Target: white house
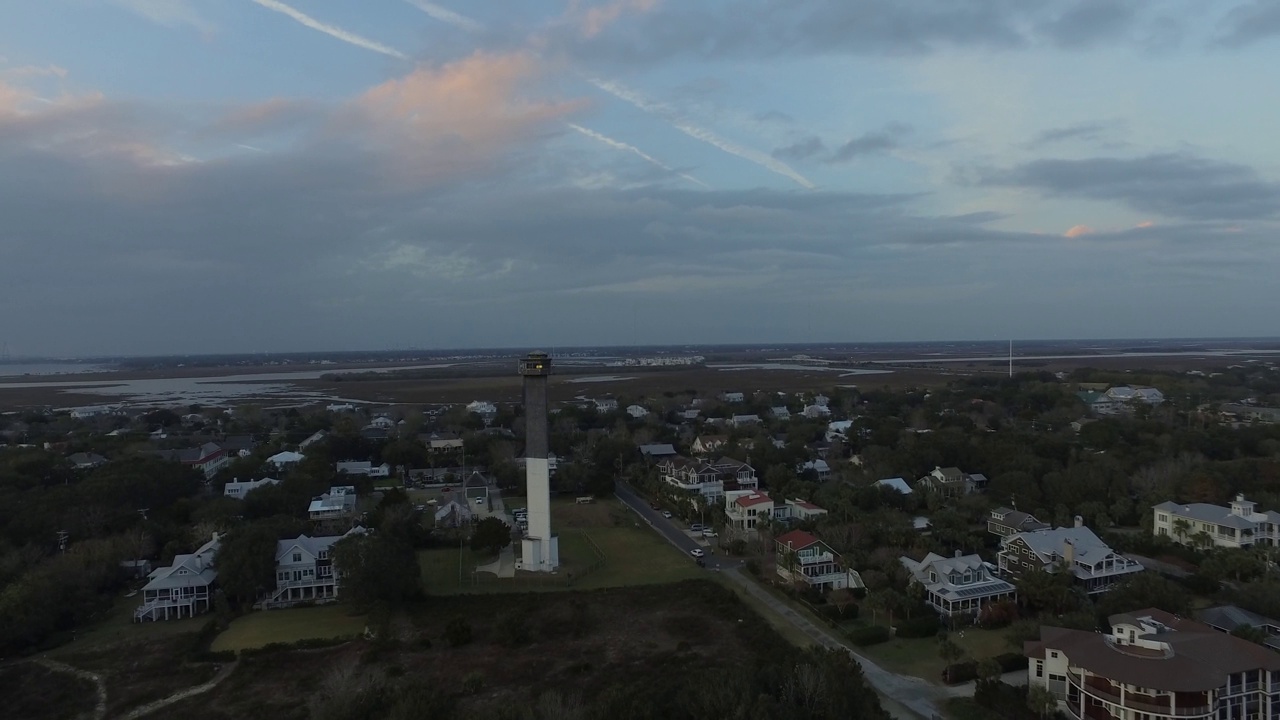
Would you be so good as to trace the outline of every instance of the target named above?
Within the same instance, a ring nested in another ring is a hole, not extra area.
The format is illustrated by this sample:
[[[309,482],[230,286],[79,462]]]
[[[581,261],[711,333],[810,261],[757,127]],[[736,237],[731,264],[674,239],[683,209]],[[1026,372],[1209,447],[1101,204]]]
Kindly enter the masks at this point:
[[[1016,598],[1016,590],[1013,585],[997,576],[995,566],[982,560],[978,555],[963,555],[961,551],[956,551],[955,556],[949,559],[931,552],[918,562],[904,556],[899,561],[911,575],[913,584],[919,584],[925,588],[928,602],[940,615],[949,616],[978,612],[985,604]]]
[[[800,530],[794,530],[775,538],[776,558],[775,565],[778,576],[793,582],[802,582],[820,591],[865,587],[858,573],[845,567],[842,558],[827,545],[811,534]]]
[[[896,491],[904,495],[908,495],[913,494],[913,490],[903,478],[898,477],[894,478],[888,478],[879,480],[873,484],[877,488],[888,488]]]
[[[774,501],[765,493],[750,490],[729,491],[725,495],[725,512],[727,525],[733,529],[750,533],[756,533],[760,525],[767,525],[774,516]]]
[[[238,479],[227,483],[224,487],[224,496],[243,499],[247,493],[260,487],[279,484],[280,480],[272,478],[264,478],[260,480],[237,481]]]
[[[819,482],[824,482],[830,479],[831,473],[831,469],[826,460],[821,459],[817,459],[803,463],[797,467],[797,472],[803,473],[808,470],[814,471]]]
[[[812,419],[817,419],[831,416],[831,411],[824,405],[810,405],[805,407],[802,414],[806,417]]]
[[[828,428],[825,437],[828,442],[838,439],[846,439],[848,431],[852,428],[853,420],[841,420],[828,423]]]
[[[634,404],[627,407],[626,411],[629,416],[636,419],[641,419],[646,417],[649,415],[649,411],[641,405]]]
[[[602,398],[593,401],[596,409],[599,412],[612,412],[618,410],[618,403],[616,399],[610,398]]]
[[[300,442],[298,446],[300,450],[304,449],[322,440],[327,436],[324,430],[319,430]]]
[[[193,553],[176,555],[170,566],[153,570],[148,576],[148,582],[143,588],[143,603],[134,611],[134,622],[140,622],[175,619],[192,616],[209,610],[211,606],[212,586],[216,579],[215,561],[220,542],[218,533],[214,533],[211,539]]]
[[[467,412],[475,413],[485,417],[491,417],[497,414],[497,407],[492,403],[485,401],[473,401],[466,406]]]
[[[309,518],[314,521],[324,521],[341,519],[353,516],[355,512],[357,501],[355,486],[332,486],[329,492],[313,499],[308,508]]]
[[[385,478],[390,476],[390,466],[386,463],[376,466],[373,465],[371,461],[349,461],[347,462],[338,462],[335,467],[336,471],[341,474],[354,475],[365,475],[372,478]]]
[[[755,425],[760,423],[761,421],[757,414],[745,414],[732,416],[730,422],[733,426],[738,427],[749,425]]]
[[[1254,502],[1246,500],[1244,494],[1239,494],[1229,508],[1205,503],[1182,504],[1167,502],[1154,506],[1153,534],[1187,545],[1199,545],[1227,548],[1246,548],[1255,545],[1276,546],[1280,541],[1280,513],[1274,511],[1256,512]]]
[[[691,447],[692,451],[697,454],[708,454],[716,451],[724,447],[728,442],[728,437],[724,435],[705,435],[696,437]]]
[[[355,410],[355,406],[350,403],[335,403],[327,406],[327,411],[335,413],[342,412],[352,412]]]
[[[772,417],[778,420],[788,420],[791,416],[789,409],[785,406],[776,406],[770,408],[770,413]]]
[[[294,539],[278,541],[276,551],[276,589],[263,604],[266,608],[288,607],[303,602],[322,604],[337,602],[340,582],[339,574],[335,570],[331,552],[337,542],[353,534],[364,534],[365,530],[360,527],[354,527],[344,535],[312,538],[304,534]]]
[[[721,400],[726,403],[739,403],[744,402],[745,397],[743,392],[725,392],[720,395]]]
[[[773,511],[774,518],[785,521],[802,521],[814,519],[828,513],[828,511],[810,502],[799,499],[789,499],[780,505],[775,503]]]
[[[268,458],[267,462],[276,468],[277,472],[290,466],[295,465],[305,459],[304,455],[300,453],[291,451],[286,451],[276,454]]]

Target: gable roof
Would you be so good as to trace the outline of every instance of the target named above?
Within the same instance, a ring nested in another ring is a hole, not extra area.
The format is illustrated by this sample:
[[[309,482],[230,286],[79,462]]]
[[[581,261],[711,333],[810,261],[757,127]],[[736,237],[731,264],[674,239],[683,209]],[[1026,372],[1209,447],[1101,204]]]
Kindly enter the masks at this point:
[[[793,530],[775,538],[777,544],[782,545],[794,551],[800,550],[822,542],[811,534],[802,530]]]
[[[895,490],[904,495],[912,494],[913,490],[903,478],[897,477],[879,480],[873,485],[877,487],[888,488]]]
[[[1197,503],[1179,504],[1167,501],[1153,507],[1154,509],[1198,521],[1213,523],[1239,529],[1251,529],[1256,526],[1256,522],[1241,516],[1232,514],[1229,508],[1206,503]]]
[[[742,507],[750,507],[766,503],[771,503],[772,499],[767,494],[761,493],[754,493],[735,498],[735,504]]]
[[[300,549],[313,557],[318,558],[321,551],[326,551],[345,536],[310,537],[304,534],[294,539],[279,540],[277,544],[276,559],[277,564],[296,548]]]
[[[1075,559],[1090,566],[1116,553],[1088,527],[1079,527],[1064,527],[1016,533],[1007,537],[1004,542],[1011,542],[1017,539],[1022,539],[1032,551],[1036,553],[1044,563],[1050,563],[1063,556],[1064,545],[1069,542],[1073,545]]]
[[[672,444],[646,444],[638,446],[641,454],[652,457],[668,457],[677,456],[677,452]]]

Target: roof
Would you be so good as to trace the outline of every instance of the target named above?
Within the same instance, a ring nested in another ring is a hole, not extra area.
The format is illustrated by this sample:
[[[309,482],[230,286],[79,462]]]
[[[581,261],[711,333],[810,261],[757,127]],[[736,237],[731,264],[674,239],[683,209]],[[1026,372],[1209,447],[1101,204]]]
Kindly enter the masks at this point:
[[[1197,613],[1197,620],[1225,632],[1230,632],[1242,625],[1253,627],[1280,627],[1280,622],[1257,614],[1233,605],[1223,605],[1203,609]]]
[[[736,498],[735,504],[744,507],[750,507],[766,503],[772,503],[772,499],[767,494],[759,493],[752,494]]]
[[[793,505],[802,508],[806,510],[826,512],[826,510],[810,502],[798,499],[794,499],[787,502]]]
[[[155,569],[148,576],[149,580],[143,590],[153,590],[210,585],[216,579],[217,573],[213,566],[220,543],[219,537],[215,534],[212,539],[204,544],[193,553],[176,555],[170,566]]]
[[[1076,561],[1088,565],[1093,565],[1116,553],[1090,529],[1083,526],[1078,527],[1064,527],[1016,533],[1005,538],[1003,542],[1008,543],[1020,538],[1046,563],[1063,556],[1064,546],[1069,541],[1073,547]]]
[[[1280,655],[1263,646],[1217,631],[1206,625],[1152,608],[1110,617],[1112,625],[1136,625],[1144,631],[1138,638],[1162,645],[1158,650],[1116,643],[1112,635],[1043,626],[1040,641],[1026,644],[1027,654],[1042,653],[1047,648],[1064,652],[1070,665],[1118,682],[1155,690],[1190,692],[1215,690],[1226,684],[1228,675],[1253,670],[1280,671]]]
[[[305,457],[303,454],[291,451],[285,451],[269,457],[267,461],[274,464],[283,464],[301,462]]]
[[[654,457],[677,456],[678,454],[673,445],[669,444],[648,444],[639,446],[639,451],[644,455]]]
[[[910,494],[914,491],[902,477],[884,479],[877,481],[874,486],[894,489],[905,495]]]
[[[278,563],[295,548],[299,548],[314,557],[319,557],[320,552],[329,550],[333,545],[346,536],[310,537],[304,534],[297,538],[277,541],[276,562]]]
[[[1254,529],[1256,522],[1244,517],[1232,514],[1229,508],[1211,504],[1201,503],[1178,504],[1171,501],[1167,501],[1153,507],[1157,510],[1203,522],[1209,522],[1239,529]]]
[[[800,550],[811,546],[820,543],[820,540],[811,534],[802,530],[793,530],[775,538],[777,544],[782,545],[792,550]]]
[[[992,510],[990,520],[1006,527],[1013,528],[1017,531],[1034,531],[1048,529],[1050,525],[1039,521],[1031,514],[1007,508],[1002,507]],[[1003,516],[997,519],[996,515]]]
[[[929,588],[936,594],[946,598],[960,599],[981,596],[997,595],[1015,592],[1015,586],[996,576],[991,565],[975,554],[947,558],[931,552],[918,562],[904,556],[900,558],[900,563],[910,572],[917,582]],[[987,573],[979,576],[983,579],[965,583],[954,584],[950,582],[949,577],[953,572],[963,573],[977,571],[981,574],[985,568]],[[938,575],[938,580],[934,583],[929,577],[930,570]]]

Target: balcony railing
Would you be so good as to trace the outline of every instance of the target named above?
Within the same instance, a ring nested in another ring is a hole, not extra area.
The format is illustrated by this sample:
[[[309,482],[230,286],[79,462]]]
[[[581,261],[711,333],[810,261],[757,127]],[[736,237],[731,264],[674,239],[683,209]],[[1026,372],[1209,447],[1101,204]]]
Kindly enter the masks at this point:
[[[1073,683],[1084,692],[1097,698],[1129,709],[1143,712],[1182,717],[1191,717],[1209,715],[1213,709],[1209,705],[1170,708],[1170,703],[1153,703],[1135,698],[1133,694],[1126,694],[1123,701],[1119,692],[1108,682],[1104,685],[1099,681],[1082,678],[1081,674],[1069,668],[1068,675]]]
[[[807,556],[797,555],[796,558],[797,563],[801,565],[809,565],[813,564],[834,562],[834,556],[830,553],[823,553],[816,555],[811,555]]]
[[[333,584],[335,580],[331,574],[330,576],[325,576],[277,581],[277,589],[291,587],[298,587]]]

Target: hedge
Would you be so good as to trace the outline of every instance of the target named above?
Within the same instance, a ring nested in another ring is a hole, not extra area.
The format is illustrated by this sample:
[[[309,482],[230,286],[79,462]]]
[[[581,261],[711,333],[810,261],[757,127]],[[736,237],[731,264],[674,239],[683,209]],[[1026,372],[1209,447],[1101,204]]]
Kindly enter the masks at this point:
[[[975,661],[970,660],[950,665],[945,668],[943,672],[943,677],[946,682],[953,685],[975,680],[978,678],[977,665]]]
[[[934,615],[925,615],[918,617],[899,622],[896,628],[896,636],[902,638],[920,638],[933,637],[937,635],[941,627],[938,617]]]
[[[1025,655],[1014,652],[1003,653],[995,657],[1001,668],[1001,673],[1007,673],[1027,669],[1029,665],[1028,659]]]
[[[848,637],[853,644],[859,647],[866,647],[882,643],[888,641],[891,635],[889,629],[883,626],[868,626],[866,627],[856,628],[848,632]]]

